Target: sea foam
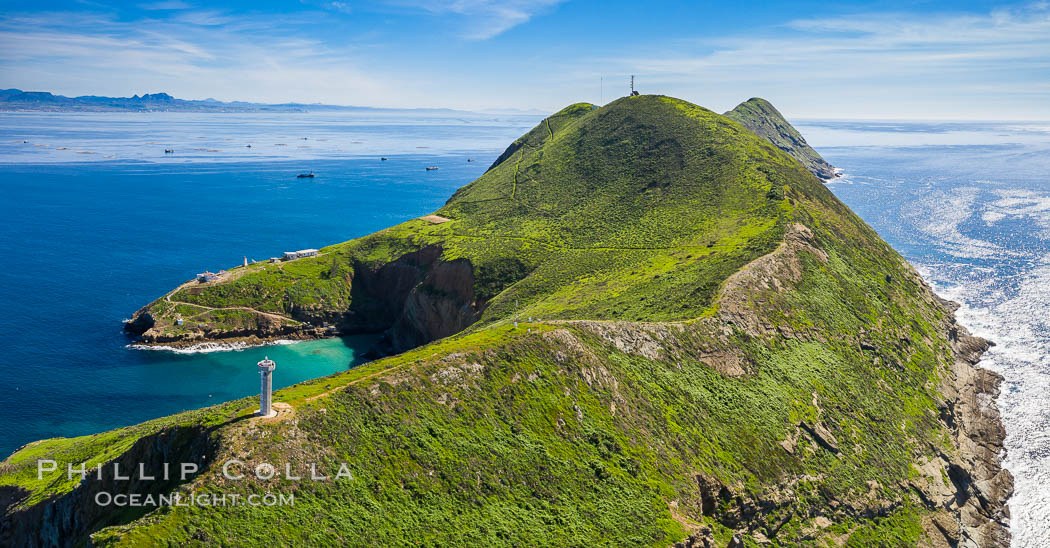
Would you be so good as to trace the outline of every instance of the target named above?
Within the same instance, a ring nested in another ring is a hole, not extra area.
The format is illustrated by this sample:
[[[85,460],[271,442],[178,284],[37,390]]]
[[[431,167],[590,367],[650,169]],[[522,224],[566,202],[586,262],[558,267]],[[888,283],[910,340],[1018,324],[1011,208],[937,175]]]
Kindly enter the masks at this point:
[[[217,352],[242,351],[251,348],[280,345],[290,345],[303,342],[302,340],[286,340],[282,339],[253,344],[238,341],[229,343],[221,342],[205,342],[196,344],[186,347],[176,347],[160,345],[150,345],[138,343],[127,344],[126,348],[138,350],[170,352],[178,354],[195,354]]]

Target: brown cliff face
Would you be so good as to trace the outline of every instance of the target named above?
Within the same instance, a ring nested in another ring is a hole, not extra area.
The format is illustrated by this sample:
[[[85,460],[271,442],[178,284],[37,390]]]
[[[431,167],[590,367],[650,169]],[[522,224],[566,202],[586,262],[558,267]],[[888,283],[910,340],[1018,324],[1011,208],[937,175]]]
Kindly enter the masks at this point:
[[[470,262],[465,259],[451,262],[439,262],[432,267],[421,283],[414,287],[407,296],[400,316],[387,332],[392,351],[399,352],[457,333],[477,320],[480,312],[474,298],[474,276]]]
[[[442,249],[437,246],[429,246],[401,257],[374,270],[364,265],[355,265],[352,307],[340,324],[342,332],[383,332],[383,337],[370,353],[372,357],[401,352],[456,333],[466,328],[477,320],[484,306],[475,295],[475,277],[472,264],[464,259],[448,262],[440,260]]]
[[[155,320],[152,314],[144,308],[134,314],[132,319],[124,324],[125,331],[135,335],[142,335],[145,333],[155,325]]]
[[[401,256],[393,261],[374,267],[361,263],[354,263],[351,294],[352,298],[351,307],[340,320],[339,325],[342,330],[348,332],[381,332],[391,327],[398,320],[410,293],[424,280],[432,266],[439,262],[442,249],[436,246],[429,246]]]

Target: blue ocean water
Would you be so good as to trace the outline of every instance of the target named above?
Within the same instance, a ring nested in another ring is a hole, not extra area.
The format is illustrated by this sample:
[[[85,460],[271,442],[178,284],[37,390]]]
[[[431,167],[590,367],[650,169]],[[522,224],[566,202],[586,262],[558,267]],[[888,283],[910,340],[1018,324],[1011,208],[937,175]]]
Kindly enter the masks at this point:
[[[279,363],[274,383],[281,386],[351,367],[369,338],[334,339],[229,352],[186,354],[128,349],[119,320],[198,271],[237,265],[243,256],[262,259],[284,250],[315,247],[365,234],[436,209],[460,186],[476,178],[508,143],[540,120],[531,116],[363,114],[255,114],[221,115],[140,113],[132,114],[0,114],[0,222],[4,236],[0,243],[0,398],[5,413],[0,424],[0,455],[34,439],[91,433],[256,392],[255,362],[267,354]],[[1016,494],[1011,503],[1015,547],[1050,547],[1050,406],[1043,402],[1050,391],[1050,124],[802,121],[796,126],[819,151],[846,174],[829,186],[925,275],[940,293],[961,303],[960,322],[997,343],[982,363],[1006,377],[999,403],[1007,429],[1007,465],[1017,478]],[[304,169],[316,171],[317,179],[302,182],[293,176]]]
[[[0,426],[0,455],[36,439],[87,434],[257,393],[255,363],[267,355],[276,361],[275,388],[352,367],[372,342],[370,337],[351,337],[237,351],[187,354],[129,349],[120,320],[198,272],[239,265],[244,258],[264,259],[286,250],[322,246],[363,235],[438,209],[456,189],[480,175],[506,145],[538,121],[536,117],[496,117],[413,119],[341,114],[292,116],[286,115],[108,114],[0,114],[0,228],[0,257],[0,401],[4,410]],[[296,173],[313,170],[315,179],[296,179]]]

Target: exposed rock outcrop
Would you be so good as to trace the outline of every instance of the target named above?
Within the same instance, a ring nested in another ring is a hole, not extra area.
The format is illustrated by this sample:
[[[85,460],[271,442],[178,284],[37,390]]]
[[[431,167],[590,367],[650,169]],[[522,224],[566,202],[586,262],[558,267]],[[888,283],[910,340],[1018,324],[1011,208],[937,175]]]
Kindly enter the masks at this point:
[[[476,321],[481,311],[474,294],[474,276],[471,264],[467,259],[447,262],[435,260],[422,272],[422,279],[405,294],[400,307],[393,310],[400,310],[398,317],[386,331],[378,349],[385,353],[397,353],[457,333]]]
[[[153,328],[156,322],[151,312],[145,309],[141,309],[128,321],[124,323],[124,330],[135,335],[142,335],[152,328]]]
[[[940,534],[948,546],[1005,548],[1010,544],[1008,500],[1013,492],[1013,475],[1001,466],[1004,453],[1005,430],[995,403],[1002,378],[999,374],[977,366],[980,356],[991,346],[989,341],[972,335],[963,327],[956,324],[953,315],[947,328],[956,358],[952,372],[942,380],[941,392],[946,397],[940,408],[942,420],[952,429],[957,455],[940,455],[953,492],[945,493],[943,489],[933,488],[922,491],[930,508],[941,506],[947,515],[936,516],[926,524],[928,532]],[[954,312],[959,306],[944,300],[945,307]]]
[[[773,252],[758,258],[731,275],[724,283],[719,295],[719,316],[722,321],[739,329],[752,336],[796,335],[787,325],[774,326],[769,315],[764,313],[764,309],[772,308],[767,300],[776,297],[779,292],[793,286],[802,276],[802,254],[810,254],[822,262],[827,262],[827,254],[815,246],[813,231],[798,222],[787,228],[782,242]]]

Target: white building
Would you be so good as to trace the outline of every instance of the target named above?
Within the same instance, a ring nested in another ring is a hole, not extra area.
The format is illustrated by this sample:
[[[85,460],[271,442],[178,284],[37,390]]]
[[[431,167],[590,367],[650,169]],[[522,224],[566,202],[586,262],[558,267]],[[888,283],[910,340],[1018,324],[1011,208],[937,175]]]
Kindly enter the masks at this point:
[[[319,254],[319,250],[315,249],[305,249],[301,250],[288,252],[287,251],[283,253],[283,259],[286,261],[294,260],[299,258],[315,256]]]

